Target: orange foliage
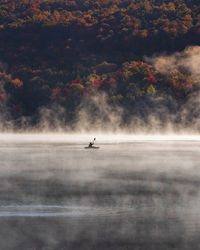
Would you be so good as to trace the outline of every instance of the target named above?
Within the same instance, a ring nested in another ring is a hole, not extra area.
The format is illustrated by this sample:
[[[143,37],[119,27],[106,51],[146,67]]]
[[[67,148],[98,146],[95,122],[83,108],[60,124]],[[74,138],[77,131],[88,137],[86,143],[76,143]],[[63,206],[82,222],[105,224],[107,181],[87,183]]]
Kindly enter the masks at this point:
[[[12,75],[11,74],[7,74],[3,73],[0,72],[0,76],[2,76],[5,80],[9,80],[15,87],[22,87],[23,86],[23,82],[19,79],[18,78],[14,79],[12,79]]]
[[[20,87],[23,86],[23,82],[17,78],[11,81],[16,87]]]

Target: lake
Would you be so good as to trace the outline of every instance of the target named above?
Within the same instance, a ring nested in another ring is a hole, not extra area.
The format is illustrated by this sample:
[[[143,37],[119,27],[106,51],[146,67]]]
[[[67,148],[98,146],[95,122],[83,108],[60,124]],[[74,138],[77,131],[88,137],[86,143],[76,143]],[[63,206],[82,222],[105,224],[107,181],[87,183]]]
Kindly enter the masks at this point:
[[[84,149],[93,137],[86,135],[80,135],[50,134],[46,135],[30,134],[1,134],[0,140],[0,250],[33,250],[104,249],[123,250],[127,249],[148,250],[167,250],[171,249],[182,250],[200,249],[200,139],[195,136],[141,136],[119,135],[97,135],[96,145],[101,148],[97,150]]]

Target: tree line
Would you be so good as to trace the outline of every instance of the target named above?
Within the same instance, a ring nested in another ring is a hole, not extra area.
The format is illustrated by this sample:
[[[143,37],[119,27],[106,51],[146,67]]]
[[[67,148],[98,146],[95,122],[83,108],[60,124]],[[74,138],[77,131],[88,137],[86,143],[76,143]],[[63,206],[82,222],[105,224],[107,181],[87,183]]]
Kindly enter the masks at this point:
[[[165,53],[167,54],[182,50],[189,45],[198,45],[200,41],[200,6],[193,0],[147,0],[143,1],[135,0],[76,0],[72,1],[60,0],[0,0],[0,11],[0,102],[6,104],[14,118],[25,116],[34,116],[42,106],[48,107],[55,103],[64,107],[72,116],[76,113],[76,109],[83,100],[102,92],[106,92],[109,104],[123,106],[131,113],[136,105],[142,105],[150,98],[158,96],[172,96],[180,105],[187,100],[188,95],[198,88],[198,84],[185,69],[171,69],[167,75],[159,72],[149,63],[144,61],[144,56],[151,56],[155,54]]]

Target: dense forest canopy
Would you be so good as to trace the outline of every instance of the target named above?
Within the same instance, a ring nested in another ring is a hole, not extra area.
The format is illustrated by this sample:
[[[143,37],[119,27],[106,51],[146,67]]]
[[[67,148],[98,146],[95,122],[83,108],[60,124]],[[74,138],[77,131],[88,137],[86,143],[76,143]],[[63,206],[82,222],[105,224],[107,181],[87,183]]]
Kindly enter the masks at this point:
[[[177,61],[187,58],[192,49],[187,47],[200,45],[200,7],[197,0],[64,0],[0,0],[0,110],[2,119],[7,121],[12,120],[19,128],[23,119],[28,118],[30,124],[34,126],[41,117],[41,109],[58,106],[63,108],[62,119],[65,124],[76,122],[78,110],[83,102],[89,102],[90,98],[106,92],[106,101],[113,107],[123,107],[123,123],[127,122],[131,116],[142,116],[143,118],[151,112],[155,112],[157,103],[152,100],[160,97],[171,113],[178,113],[181,108],[188,100],[192,93],[198,92],[199,86],[198,76],[193,74],[187,67],[177,62],[173,67],[169,67],[167,73],[160,70],[150,58],[160,55],[169,55],[181,50],[181,54],[175,56]],[[94,109],[89,109],[92,115],[98,115],[98,106]],[[171,105],[172,99],[177,105]]]

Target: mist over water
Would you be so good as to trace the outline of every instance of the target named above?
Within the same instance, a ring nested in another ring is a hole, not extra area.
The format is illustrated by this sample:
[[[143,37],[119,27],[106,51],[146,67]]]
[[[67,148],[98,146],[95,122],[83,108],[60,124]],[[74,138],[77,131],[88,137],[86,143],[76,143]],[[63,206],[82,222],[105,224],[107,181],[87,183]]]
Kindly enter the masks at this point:
[[[181,249],[198,249],[199,244],[200,222],[199,224],[200,176],[199,164],[200,142],[199,137],[195,135],[172,135],[166,136],[154,135],[102,134],[91,135],[83,134],[0,134],[0,141],[0,226],[0,240],[2,249],[80,249],[80,244],[85,249]],[[94,135],[97,139],[95,144],[101,148],[97,150],[88,150],[84,149]]]
[[[200,250],[200,69],[200,9],[195,0],[184,1],[94,0],[22,0],[2,0],[0,4],[0,175],[0,250]],[[93,141],[95,147],[91,147]]]

